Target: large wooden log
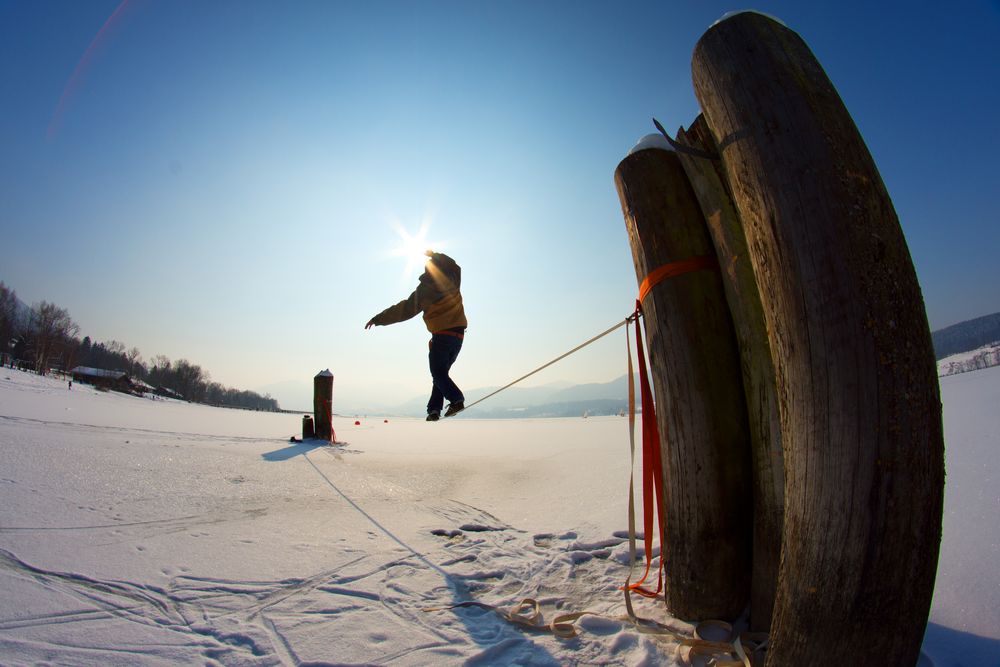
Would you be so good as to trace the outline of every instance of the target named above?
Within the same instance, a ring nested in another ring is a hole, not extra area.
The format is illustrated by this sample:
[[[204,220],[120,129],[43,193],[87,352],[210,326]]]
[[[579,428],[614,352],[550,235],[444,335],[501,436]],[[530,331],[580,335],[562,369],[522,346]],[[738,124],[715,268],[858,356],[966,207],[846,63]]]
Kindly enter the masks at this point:
[[[653,288],[642,306],[662,445],[666,509],[666,535],[662,537],[667,606],[674,615],[683,619],[734,618],[745,609],[749,596],[750,570],[750,454],[738,353],[720,276],[716,270],[702,270],[673,277]],[[615,175],[639,283],[654,269],[671,262],[715,254],[697,202],[675,152],[652,148],[632,153],[618,165]]]
[[[693,76],[696,93],[721,154],[747,238],[762,300],[775,367],[785,462],[785,506],[783,548],[767,665],[914,665],[918,658],[933,589],[940,537],[943,489],[943,440],[938,383],[922,296],[897,216],[867,148],[831,82],[802,39],[776,21],[755,13],[742,13],[719,22],[704,34],[694,50]]]
[[[770,626],[777,583],[783,525],[784,481],[779,418],[775,389],[775,377],[759,290],[749,257],[745,233],[729,193],[728,182],[719,162],[679,152],[679,157],[696,195],[721,264],[723,284],[739,347],[747,409],[753,466],[753,544],[750,619],[751,630],[767,632]],[[703,116],[699,115],[686,132],[681,128],[677,137],[680,142],[706,153],[719,153]]]

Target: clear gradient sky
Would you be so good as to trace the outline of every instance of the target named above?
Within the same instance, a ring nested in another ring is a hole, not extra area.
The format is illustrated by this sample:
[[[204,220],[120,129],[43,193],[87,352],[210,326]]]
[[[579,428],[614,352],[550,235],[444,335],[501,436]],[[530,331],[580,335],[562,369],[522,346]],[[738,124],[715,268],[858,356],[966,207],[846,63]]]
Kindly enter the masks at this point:
[[[366,320],[412,291],[419,268],[392,251],[426,224],[426,240],[461,263],[470,335],[452,374],[465,389],[505,383],[624,318],[637,288],[612,172],[656,115],[669,129],[689,124],[698,113],[689,73],[692,47],[711,22],[741,5],[711,1],[609,2],[487,1],[260,2],[248,0],[0,0],[0,277],[28,305],[45,299],[66,308],[86,335],[197,363],[224,385],[268,391],[289,409],[307,406],[283,383],[305,383],[327,366],[336,374],[335,408],[404,400],[427,391],[426,333],[420,320],[364,331]],[[761,1],[753,7],[782,19],[808,42],[843,97],[873,154],[895,204],[920,278],[932,329],[1000,310],[1000,169],[1000,3],[993,1],[911,2]],[[624,341],[619,333],[538,376],[536,381],[605,382],[624,373]]]

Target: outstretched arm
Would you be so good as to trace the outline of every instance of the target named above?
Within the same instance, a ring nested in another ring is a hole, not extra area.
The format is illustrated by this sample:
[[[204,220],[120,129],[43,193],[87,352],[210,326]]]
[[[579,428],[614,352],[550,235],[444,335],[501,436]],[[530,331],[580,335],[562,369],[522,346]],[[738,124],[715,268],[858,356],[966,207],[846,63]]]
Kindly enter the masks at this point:
[[[408,298],[388,308],[371,318],[365,325],[366,330],[376,325],[381,326],[389,325],[407,320],[417,315],[421,310],[415,290]]]

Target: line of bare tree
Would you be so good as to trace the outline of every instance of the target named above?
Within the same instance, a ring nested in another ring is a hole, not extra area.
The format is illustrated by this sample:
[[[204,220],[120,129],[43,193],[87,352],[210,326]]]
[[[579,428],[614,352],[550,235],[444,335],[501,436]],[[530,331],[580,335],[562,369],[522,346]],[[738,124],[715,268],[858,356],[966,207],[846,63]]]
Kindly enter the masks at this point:
[[[89,336],[79,339],[80,328],[72,319],[68,311],[52,303],[42,301],[28,308],[20,303],[14,290],[0,282],[0,356],[5,362],[44,375],[53,369],[68,372],[78,366],[123,372],[133,379],[142,381],[157,389],[166,389],[190,401],[226,406],[275,411],[280,409],[277,401],[269,396],[227,387],[212,381],[207,371],[185,359],[173,361],[163,355],[156,355],[147,364],[137,346],[129,348],[120,341],[95,342]]]

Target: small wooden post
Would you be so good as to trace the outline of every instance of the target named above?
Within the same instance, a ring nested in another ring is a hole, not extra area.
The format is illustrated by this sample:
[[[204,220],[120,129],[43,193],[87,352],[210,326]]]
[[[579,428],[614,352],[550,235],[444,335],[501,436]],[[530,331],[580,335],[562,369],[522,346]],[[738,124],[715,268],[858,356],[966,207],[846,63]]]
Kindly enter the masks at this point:
[[[780,424],[775,387],[775,377],[758,286],[748,252],[746,238],[719,162],[679,152],[678,156],[696,194],[721,264],[723,283],[740,350],[753,460],[753,546],[750,621],[751,631],[767,632],[770,626],[777,583],[783,525],[784,482]],[[677,138],[683,143],[704,152],[718,154],[718,149],[703,118],[700,114],[687,131],[681,130]]]
[[[335,435],[332,425],[332,413],[333,385],[334,375],[327,369],[317,374],[314,379],[314,409],[316,438],[335,443]]]
[[[674,277],[654,287],[642,306],[662,442],[667,530],[661,553],[665,563],[667,606],[673,614],[683,619],[736,618],[745,608],[749,597],[751,516],[750,453],[738,352],[719,272],[702,270]],[[715,253],[694,194],[675,152],[650,147],[630,154],[616,167],[615,178],[633,254],[638,283],[660,265]]]
[[[785,465],[785,508],[782,554],[767,665],[916,665],[933,592],[941,529],[944,471],[940,399],[930,335],[920,289],[896,214],[870,154],[834,86],[799,35],[759,13],[741,13],[717,23],[698,40],[692,60],[695,91],[718,146],[745,232],[761,296],[775,368]]]
[[[307,440],[314,439],[316,434],[315,435],[314,421],[312,415],[304,415],[302,422],[302,439]]]

